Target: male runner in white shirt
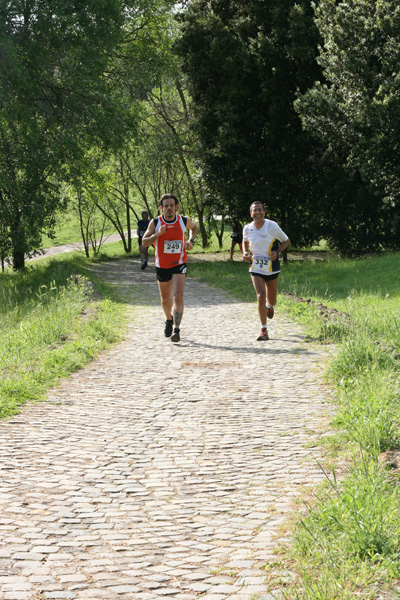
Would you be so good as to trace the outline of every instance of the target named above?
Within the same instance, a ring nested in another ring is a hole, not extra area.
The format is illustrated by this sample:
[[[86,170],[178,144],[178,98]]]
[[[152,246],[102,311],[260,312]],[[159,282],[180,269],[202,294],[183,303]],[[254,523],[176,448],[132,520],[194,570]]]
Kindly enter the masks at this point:
[[[261,332],[257,339],[259,341],[268,340],[267,317],[272,320],[277,299],[278,279],[280,271],[279,253],[286,249],[290,243],[289,239],[276,222],[265,218],[265,210],[263,204],[259,202],[253,202],[250,207],[250,212],[253,222],[245,226],[243,230],[243,243],[244,249],[243,260],[249,263],[249,270],[257,296],[258,312],[261,323]]]

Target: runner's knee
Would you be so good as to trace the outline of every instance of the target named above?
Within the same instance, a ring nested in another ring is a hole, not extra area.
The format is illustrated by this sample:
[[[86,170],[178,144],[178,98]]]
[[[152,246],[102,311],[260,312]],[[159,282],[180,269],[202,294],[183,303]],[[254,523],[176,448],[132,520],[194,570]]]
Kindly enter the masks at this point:
[[[173,295],[174,301],[175,302],[182,302],[183,300],[183,290],[178,290],[180,291],[174,291]]]
[[[257,292],[257,299],[259,303],[265,303],[266,301],[266,293],[264,292]]]

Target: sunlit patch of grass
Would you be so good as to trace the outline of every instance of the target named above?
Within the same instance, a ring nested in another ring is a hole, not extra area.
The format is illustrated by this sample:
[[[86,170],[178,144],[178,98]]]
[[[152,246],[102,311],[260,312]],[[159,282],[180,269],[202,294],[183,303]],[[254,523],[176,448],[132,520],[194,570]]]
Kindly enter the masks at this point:
[[[369,453],[376,458],[383,451],[400,447],[400,402],[399,383],[394,373],[389,370],[379,370],[366,371],[363,376],[352,379],[344,379],[339,382],[338,393],[339,409],[334,423],[342,430],[344,436],[356,443],[361,450]]]
[[[330,483],[324,489],[320,489],[313,505],[309,507],[308,513],[299,523],[294,539],[294,553],[298,560],[298,572],[299,580],[292,590],[291,598],[297,598],[303,600],[355,598],[375,598],[378,588],[386,587],[392,578],[398,578],[400,571],[400,506],[397,490],[389,484],[383,471],[372,458],[362,455],[361,459],[356,458],[345,479],[338,483],[334,473],[327,477]]]
[[[44,398],[46,390],[61,378],[80,368],[100,351],[121,337],[121,331],[124,321],[125,307],[106,298],[92,299],[93,285],[87,277],[82,276],[82,263],[66,259],[41,262],[21,273],[3,274],[1,278],[0,303],[0,419],[16,413],[24,403]]]

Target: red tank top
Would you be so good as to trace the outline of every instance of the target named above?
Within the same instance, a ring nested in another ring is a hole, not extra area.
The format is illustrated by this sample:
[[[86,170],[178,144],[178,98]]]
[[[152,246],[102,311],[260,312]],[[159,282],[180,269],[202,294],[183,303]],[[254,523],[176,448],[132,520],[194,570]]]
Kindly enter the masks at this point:
[[[166,225],[167,231],[157,239],[154,244],[155,248],[155,266],[161,268],[170,268],[181,264],[186,263],[187,257],[185,246],[185,235],[186,225],[183,217],[177,214],[173,222],[164,221],[163,216],[158,216],[155,228],[155,233],[159,230],[162,225]]]

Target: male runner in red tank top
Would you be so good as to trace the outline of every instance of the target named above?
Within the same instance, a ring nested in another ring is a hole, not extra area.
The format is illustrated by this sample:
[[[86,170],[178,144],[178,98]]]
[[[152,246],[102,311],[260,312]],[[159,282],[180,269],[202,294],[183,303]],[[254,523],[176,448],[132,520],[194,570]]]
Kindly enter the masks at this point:
[[[164,333],[165,337],[171,337],[171,341],[176,342],[180,341],[180,325],[184,308],[183,295],[186,273],[186,261],[187,257],[186,250],[192,250],[197,232],[197,225],[189,218],[177,214],[178,204],[177,198],[171,194],[164,194],[160,200],[161,215],[151,221],[142,240],[143,246],[147,247],[154,243],[155,249],[155,257],[156,273],[160,294],[161,302],[166,318]],[[185,241],[185,230],[189,228],[189,240]],[[173,304],[171,297],[171,290],[173,295]]]

